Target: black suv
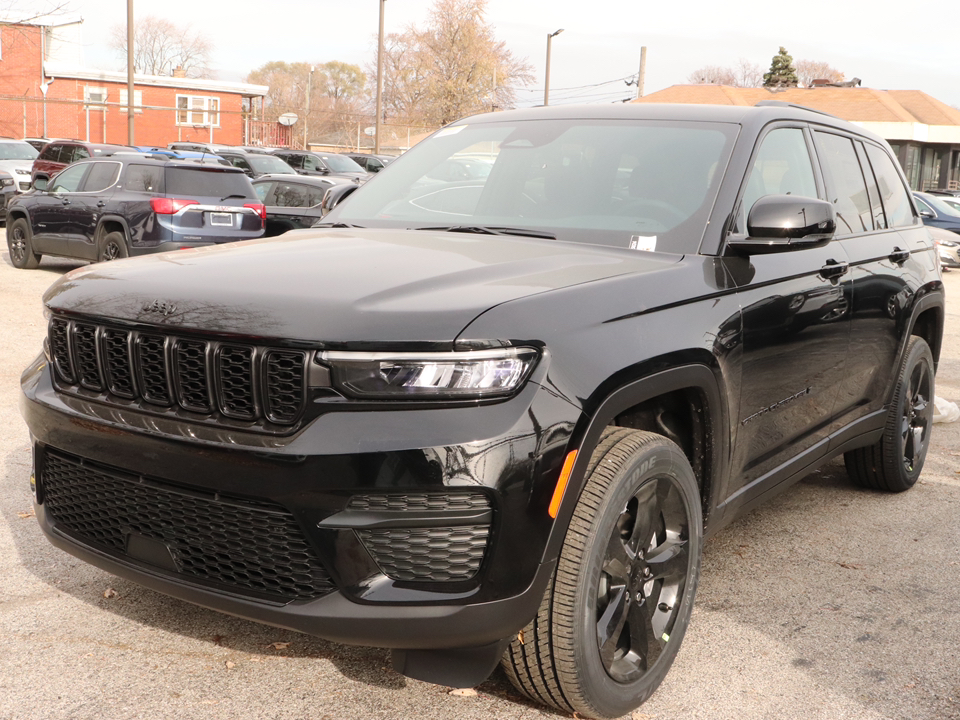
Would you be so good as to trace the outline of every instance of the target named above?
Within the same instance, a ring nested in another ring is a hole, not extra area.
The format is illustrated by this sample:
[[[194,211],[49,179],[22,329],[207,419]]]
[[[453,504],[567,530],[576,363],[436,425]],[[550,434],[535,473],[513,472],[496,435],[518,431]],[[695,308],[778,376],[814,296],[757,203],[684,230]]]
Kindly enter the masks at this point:
[[[226,148],[218,151],[217,155],[234,166],[239,168],[250,177],[255,179],[267,174],[285,174],[294,175],[298,172],[281,158],[268,153],[260,152],[250,152],[237,148]]]
[[[843,455],[852,480],[869,488],[901,492],[916,484],[930,440],[935,370],[943,329],[944,295],[936,253],[885,141],[828,115],[778,104],[757,108],[639,105],[540,108],[472,117],[445,128],[398,159],[388,172],[353,193],[318,227],[235,249],[199,250],[170,263],[154,257],[68,274],[43,297],[50,317],[45,351],[22,375],[22,409],[35,445],[32,482],[38,521],[52,544],[111,572],[200,605],[343,642],[394,648],[394,666],[409,676],[455,686],[474,685],[501,663],[520,691],[559,710],[595,717],[619,717],[646,699],[666,675],[690,622],[704,538],[833,457]],[[444,162],[475,156],[480,148],[492,170],[479,180],[422,183]]]
[[[12,264],[18,268],[36,268],[43,254],[98,261],[261,237],[267,215],[248,178],[240,170],[211,161],[174,160],[167,156],[120,152],[107,159],[84,160],[67,167],[48,182],[43,177],[34,182],[35,190],[13,198],[6,208],[7,242]]]
[[[274,151],[274,155],[282,159],[294,169],[298,174],[340,177],[359,182],[365,182],[371,175],[353,160],[347,156],[334,153],[321,153],[306,151],[281,149]]]

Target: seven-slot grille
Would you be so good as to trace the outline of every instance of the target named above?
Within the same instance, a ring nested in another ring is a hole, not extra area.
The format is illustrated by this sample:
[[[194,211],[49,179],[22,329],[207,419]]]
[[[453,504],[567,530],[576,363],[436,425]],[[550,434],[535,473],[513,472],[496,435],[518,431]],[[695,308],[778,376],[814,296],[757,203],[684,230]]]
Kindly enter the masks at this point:
[[[98,324],[53,318],[49,330],[50,352],[58,382],[62,385],[103,394],[108,399],[117,398],[142,402],[156,409],[181,409],[209,416],[218,413],[233,420],[293,425],[299,419],[305,404],[305,352],[126,330],[107,327]]]
[[[48,448],[44,451],[40,479],[45,506],[59,529],[116,557],[155,565],[202,585],[207,583],[244,595],[284,601],[315,599],[337,589],[291,513],[281,506],[192,491],[146,479]],[[160,548],[159,557],[143,558],[137,551],[137,543]]]

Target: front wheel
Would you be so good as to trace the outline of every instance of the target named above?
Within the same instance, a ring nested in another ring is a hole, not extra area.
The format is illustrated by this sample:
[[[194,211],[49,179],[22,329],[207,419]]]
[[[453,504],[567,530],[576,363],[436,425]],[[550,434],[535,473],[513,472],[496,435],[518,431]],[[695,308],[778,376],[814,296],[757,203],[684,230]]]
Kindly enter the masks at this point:
[[[699,575],[702,533],[701,501],[696,479],[687,459],[674,443],[654,433],[609,427],[591,457],[586,484],[574,512],[555,571],[536,618],[512,641],[501,662],[514,685],[531,699],[587,717],[619,717],[643,703],[661,683],[675,657],[689,623]]]
[[[848,474],[854,482],[864,487],[900,493],[913,487],[920,475],[929,445],[933,421],[935,390],[934,362],[931,350],[923,338],[912,336],[900,364],[898,375],[883,434],[875,445],[846,452],[844,458]]]
[[[34,269],[39,266],[41,255],[34,252],[30,235],[30,229],[26,220],[21,217],[13,222],[7,232],[7,239],[8,249],[13,266],[19,269]]]

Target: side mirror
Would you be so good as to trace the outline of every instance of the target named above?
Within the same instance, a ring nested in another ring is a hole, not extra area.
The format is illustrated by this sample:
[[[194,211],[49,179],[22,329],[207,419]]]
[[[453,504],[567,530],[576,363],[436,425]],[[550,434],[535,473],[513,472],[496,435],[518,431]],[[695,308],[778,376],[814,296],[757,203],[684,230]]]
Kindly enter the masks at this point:
[[[49,179],[45,176],[37,176],[33,182],[33,189],[39,191],[46,191],[48,185]]]
[[[930,219],[932,219],[936,217],[934,213],[928,210],[920,210],[919,213],[920,217]]]
[[[335,185],[327,190],[322,201],[322,211],[324,215],[332,210],[351,194],[358,189],[359,185],[352,183],[345,183]]]
[[[836,214],[832,203],[820,199],[789,195],[769,195],[758,199],[749,212],[747,223],[747,237],[736,237],[728,239],[728,246],[738,254],[763,254],[825,246],[834,236],[836,229]]]

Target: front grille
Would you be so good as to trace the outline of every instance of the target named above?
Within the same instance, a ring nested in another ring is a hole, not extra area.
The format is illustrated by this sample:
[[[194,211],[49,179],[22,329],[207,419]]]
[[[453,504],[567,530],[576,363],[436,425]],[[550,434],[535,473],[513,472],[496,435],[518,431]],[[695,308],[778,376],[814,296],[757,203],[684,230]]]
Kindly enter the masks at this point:
[[[134,401],[155,412],[184,410],[216,420],[217,415],[246,423],[271,423],[277,425],[294,425],[300,418],[305,407],[306,389],[306,352],[259,347],[154,333],[139,332],[90,323],[53,318],[49,327],[49,342],[57,379],[62,389],[99,393],[101,401]]]
[[[470,525],[455,527],[372,529],[356,531],[383,572],[393,579],[405,581],[428,581],[445,582],[470,579],[476,575],[480,567],[488,543],[489,525]]]
[[[372,494],[356,495],[350,498],[346,508],[350,510],[373,511],[432,511],[485,510],[490,508],[490,502],[485,494],[477,492],[462,492],[460,493],[418,493],[396,494]]]
[[[30,190],[31,186],[30,182],[25,182],[21,181],[20,183],[19,181],[19,188],[21,192],[26,192]]]
[[[154,482],[47,448],[42,462],[41,483],[44,505],[60,530],[114,556],[144,562],[130,548],[139,541],[167,550],[173,566],[165,568],[187,579],[245,595],[285,601],[315,599],[336,590],[334,583],[313,552],[294,517],[280,506],[194,492]]]

